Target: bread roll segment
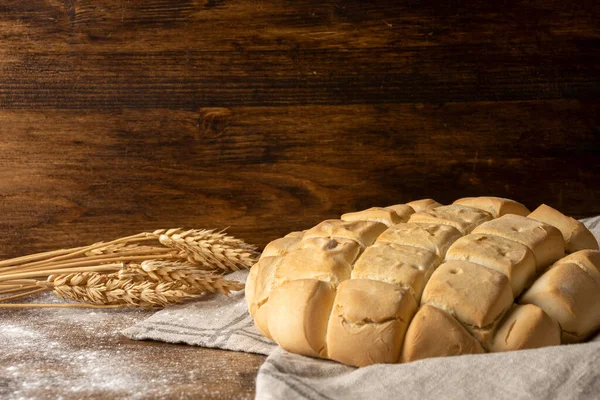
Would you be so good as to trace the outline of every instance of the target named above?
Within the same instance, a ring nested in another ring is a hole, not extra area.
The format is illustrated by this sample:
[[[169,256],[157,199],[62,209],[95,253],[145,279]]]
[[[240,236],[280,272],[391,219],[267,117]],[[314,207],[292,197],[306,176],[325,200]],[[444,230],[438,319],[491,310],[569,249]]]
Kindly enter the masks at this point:
[[[409,322],[416,310],[417,305],[413,297],[404,290],[388,283],[365,279],[353,279],[342,282],[338,288],[327,330],[327,354],[329,358],[346,364],[360,367],[378,363],[394,363],[398,361],[405,332]]]
[[[251,299],[251,303],[248,304],[250,315],[253,316],[256,327],[266,337],[271,338],[268,328],[268,303],[269,297],[272,291],[276,286],[276,273],[282,261],[282,257],[266,257],[259,260],[251,269],[256,269],[256,278],[251,283],[250,287],[247,287],[246,290],[253,290],[253,293],[246,295]]]
[[[483,223],[473,230],[473,233],[488,234],[499,236],[515,241],[524,245],[531,249],[536,259],[537,271],[540,272],[544,270],[555,261],[564,256],[564,243],[562,235],[558,229],[552,226],[529,218],[512,214],[508,214],[496,219]]]
[[[458,205],[449,205],[421,211],[411,215],[409,222],[414,223],[433,223],[453,226],[464,235],[470,233],[474,228],[482,223],[492,219],[491,214],[482,210],[470,207]]]
[[[384,223],[369,221],[346,221],[331,219],[322,222],[304,233],[303,239],[318,237],[323,237],[344,238],[354,240],[359,243],[362,247],[366,247],[372,244],[375,240],[387,227]]]
[[[258,265],[257,263],[252,266],[249,272],[245,285],[244,293],[247,306],[248,306],[248,311],[252,317],[254,312],[251,305],[255,304],[254,303],[255,284],[258,271]]]
[[[534,283],[520,299],[520,304],[533,304],[539,307],[560,324],[562,331],[562,343],[580,342],[585,340],[593,333],[600,328],[600,287],[594,279],[587,272],[577,265],[572,263],[566,263],[560,262],[555,264],[538,279]]]
[[[561,330],[559,324],[540,308],[531,304],[527,304],[514,307],[503,320],[489,349],[494,352],[519,350],[524,349],[531,349],[549,346],[560,345],[561,341]]]
[[[468,197],[459,199],[453,202],[453,204],[467,206],[476,208],[487,211],[495,218],[497,218],[506,214],[514,214],[523,216],[527,216],[530,212],[524,205],[513,200],[504,198],[489,196],[483,196],[481,197]]]
[[[258,261],[251,269],[256,269],[256,277],[251,283],[250,287],[247,287],[246,290],[253,290],[252,295],[248,294],[248,296],[252,298],[252,302],[248,305],[250,314],[253,316],[257,309],[268,300],[270,294],[276,283],[275,277],[277,269],[281,263],[283,257],[265,257]]]
[[[432,357],[440,357],[470,354],[475,354],[484,353],[485,351],[477,340],[471,336],[467,330],[455,319],[445,312],[431,305],[424,305],[418,311],[413,318],[406,332],[400,362],[409,362]]]
[[[432,252],[417,247],[400,245],[395,243],[376,242],[361,255],[354,265],[351,277],[353,279],[371,279],[389,283],[403,287],[409,290],[419,303],[423,288],[436,267],[441,263],[441,259]]]
[[[286,253],[292,248],[300,241],[301,237],[295,236],[287,236],[280,238],[276,239],[267,244],[264,249],[260,256],[260,258],[275,256],[280,256]]]
[[[351,269],[352,269],[351,263],[354,259],[349,260],[348,254],[334,248],[330,250],[317,247],[297,248],[282,257],[282,261],[277,269],[275,277],[275,287],[279,287],[286,282],[301,279],[316,279],[332,283],[336,286],[343,281],[350,278]],[[357,255],[357,252],[352,251],[351,255]]]
[[[464,324],[477,328],[486,328],[501,316],[504,311],[508,309],[513,302],[512,291],[508,278],[503,274],[483,266],[466,261],[449,260],[438,267],[431,277],[422,295],[421,305],[431,304],[448,312]]]
[[[399,223],[389,228],[378,237],[377,242],[387,242],[416,247],[431,251],[441,258],[445,256],[447,250],[453,242],[462,236],[460,232],[455,228],[449,225],[429,224]]]
[[[557,264],[562,263],[572,263],[580,267],[594,279],[600,288],[600,251],[596,250],[582,250],[575,253],[573,253],[557,261]]]
[[[392,210],[403,220],[400,222],[404,222],[408,221],[409,217],[415,212],[413,208],[408,205],[404,204],[395,204],[397,205],[392,205],[384,208]]]
[[[485,266],[502,273],[508,277],[512,286],[513,297],[517,297],[523,290],[531,284],[536,275],[536,260],[532,252],[526,246],[514,241],[498,236],[483,234],[470,234],[459,239],[450,247],[446,254],[446,260],[461,260],[468,261]]]
[[[268,329],[273,339],[283,348],[291,352],[314,357],[326,357],[326,331],[329,318],[336,292],[334,284],[312,279],[290,281],[274,290],[269,299]]]
[[[565,242],[566,252],[571,253],[586,249],[593,249],[598,250],[598,243],[592,233],[587,229],[583,223],[565,215],[552,207],[542,204],[527,217],[537,220],[556,227],[561,231]]]
[[[362,249],[359,243],[351,239],[323,237],[313,237],[302,240],[292,247],[289,252],[307,249],[319,252],[324,252],[331,256],[344,259],[348,263],[352,264],[360,253]]]
[[[420,212],[424,210],[431,209],[442,206],[442,204],[441,204],[436,201],[432,199],[426,198],[428,199],[424,199],[416,200],[406,203],[407,206],[411,207],[414,211],[415,212]]]
[[[270,333],[268,325],[269,309],[268,297],[263,304],[262,302],[256,309],[254,313],[253,317],[255,324],[255,326],[259,332],[269,339],[273,339]]]
[[[341,216],[341,220],[346,221],[366,221],[377,222],[382,223],[389,227],[390,226],[402,222],[406,222],[406,218],[399,216],[393,209],[387,208],[377,207],[373,207],[362,211],[346,213]]]

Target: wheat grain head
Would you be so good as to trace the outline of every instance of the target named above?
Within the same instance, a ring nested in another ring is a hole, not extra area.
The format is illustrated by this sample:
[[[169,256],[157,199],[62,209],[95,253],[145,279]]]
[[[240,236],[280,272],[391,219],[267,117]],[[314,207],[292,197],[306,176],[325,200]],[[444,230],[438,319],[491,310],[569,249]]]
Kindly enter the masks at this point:
[[[155,231],[154,233],[163,245],[170,248],[178,249],[182,258],[184,258],[190,263],[198,266],[204,269],[217,269],[228,272],[244,269],[248,269],[255,263],[258,253],[255,246],[245,243],[244,241],[213,230],[199,230],[193,229],[185,231],[178,228],[177,229],[161,230]]]

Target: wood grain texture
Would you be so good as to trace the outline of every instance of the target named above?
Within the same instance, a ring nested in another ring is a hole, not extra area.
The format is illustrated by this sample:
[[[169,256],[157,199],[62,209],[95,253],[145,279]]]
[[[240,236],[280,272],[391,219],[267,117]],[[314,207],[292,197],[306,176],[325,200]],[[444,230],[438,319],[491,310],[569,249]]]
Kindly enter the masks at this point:
[[[459,197],[488,194],[513,198],[532,208],[543,202],[574,216],[600,214],[600,146],[599,3],[580,0],[569,2],[550,0],[524,1],[339,1],[164,0],[7,0],[0,3],[0,232],[0,258],[77,245],[163,227],[221,228],[260,246],[277,237],[349,211],[430,196],[445,204]],[[256,364],[238,367],[222,365],[215,376],[233,368],[238,373],[254,376]],[[229,395],[251,396],[254,384],[247,379]]]
[[[229,232],[261,245],[294,229],[304,229],[325,218],[373,205],[386,205],[430,196],[447,203],[461,196],[491,194],[518,199],[533,208],[543,201],[571,214],[598,213],[599,189],[594,171],[600,170],[598,151],[600,137],[593,131],[599,104],[571,100],[553,101],[454,103],[441,105],[390,105],[202,108],[196,111],[168,110],[122,110],[118,111],[76,110],[3,110],[0,115],[6,141],[1,146],[3,167],[0,171],[0,212],[3,216],[0,226],[5,233],[0,239],[0,249],[6,256],[60,246],[73,246],[134,232],[182,225],[215,228],[230,227]]]

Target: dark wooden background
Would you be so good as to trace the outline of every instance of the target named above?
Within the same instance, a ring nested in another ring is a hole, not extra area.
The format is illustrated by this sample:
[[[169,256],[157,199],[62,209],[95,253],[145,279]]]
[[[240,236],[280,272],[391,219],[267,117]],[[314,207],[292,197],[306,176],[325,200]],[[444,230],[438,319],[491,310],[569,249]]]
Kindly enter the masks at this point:
[[[64,246],[70,246],[161,227],[229,228],[230,232],[260,246],[277,237],[349,210],[431,197],[446,203],[463,196],[488,194],[514,198],[533,208],[543,201],[575,216],[600,213],[600,138],[598,117],[600,86],[600,3],[591,1],[389,1],[385,2],[297,1],[240,1],[4,0],[0,6],[0,254],[5,257]]]
[[[77,245],[162,227],[222,228],[259,246],[292,230],[301,229],[347,211],[430,196],[445,204],[459,197],[488,194],[513,198],[533,208],[544,202],[574,216],[600,214],[600,25],[599,1],[425,1],[330,1],[2,0],[0,8],[0,258]],[[236,395],[251,395],[259,356],[239,355],[248,359],[235,367],[246,379]],[[200,357],[218,361],[218,351],[196,349]],[[150,352],[138,368],[155,369],[155,359]],[[4,321],[18,322],[23,313],[3,313]],[[36,353],[34,348],[20,360],[24,366]],[[184,372],[166,367],[165,376]],[[73,340],[82,335],[72,324]],[[217,375],[228,376],[226,364]]]

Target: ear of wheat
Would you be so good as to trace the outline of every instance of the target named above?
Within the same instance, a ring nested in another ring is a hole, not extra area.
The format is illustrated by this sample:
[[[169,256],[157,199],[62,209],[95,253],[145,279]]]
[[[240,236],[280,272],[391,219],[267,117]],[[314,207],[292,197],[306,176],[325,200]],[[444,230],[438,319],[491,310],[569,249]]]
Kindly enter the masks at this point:
[[[224,279],[222,275],[217,274],[199,269],[193,265],[186,262],[174,262],[157,260],[155,261],[145,261],[140,264],[131,264],[114,274],[121,279],[129,279],[133,281],[150,281],[158,283],[163,282],[167,282],[178,283],[193,290],[203,292],[218,292],[227,295],[232,291],[238,291],[244,288],[244,284],[236,281]]]
[[[196,298],[206,292],[220,292],[227,295],[230,290],[240,290],[243,285],[239,283],[222,279],[207,277],[197,280],[194,286],[188,285],[182,281],[174,281],[170,282],[121,278],[116,274],[104,274],[93,272],[84,272],[56,275],[50,276],[47,282],[39,283],[44,287],[51,289],[62,298],[84,303],[103,305],[120,305],[144,307],[162,307]]]
[[[188,262],[197,265],[202,268],[211,269],[217,268],[227,272],[250,268],[254,262],[258,254],[255,247],[246,243],[241,240],[226,235],[222,232],[216,232],[213,230],[193,230],[172,229],[155,231],[154,234],[158,236],[160,242],[166,247],[176,249],[180,251],[180,256],[186,258]]]
[[[52,289],[59,297],[85,303],[104,305],[116,305],[120,304],[145,307],[162,306],[176,303],[185,298],[192,298],[198,296],[175,287],[174,283],[137,282],[115,278],[108,275],[92,272],[66,274],[49,277],[49,281],[45,283],[45,287]]]
[[[0,261],[0,294],[20,293],[0,298],[0,302],[25,296],[44,290],[52,290],[61,297],[83,302],[91,307],[113,307],[127,306],[160,307],[198,297],[203,292],[217,292],[227,295],[232,291],[241,290],[244,285],[238,282],[224,279],[223,273],[252,267],[258,254],[253,246],[223,233],[210,230],[185,230],[177,228],[144,233],[72,249],[60,250]],[[0,307],[16,307],[16,304],[0,304]]]

